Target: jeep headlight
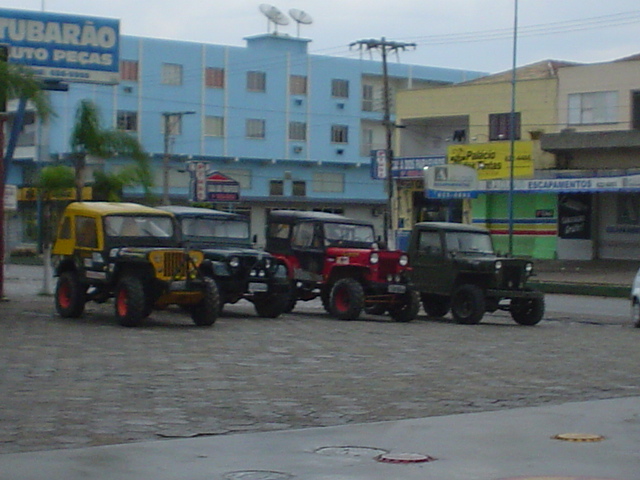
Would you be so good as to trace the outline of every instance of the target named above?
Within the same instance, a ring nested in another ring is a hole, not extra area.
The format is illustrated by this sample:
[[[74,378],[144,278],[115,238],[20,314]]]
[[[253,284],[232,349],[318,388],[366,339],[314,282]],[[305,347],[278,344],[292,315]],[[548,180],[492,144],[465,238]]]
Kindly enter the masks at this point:
[[[399,265],[403,267],[407,266],[409,262],[409,259],[407,255],[404,254],[400,256],[399,261]]]
[[[525,269],[526,273],[530,275],[532,273],[533,269],[533,265],[532,263],[528,263],[525,265]]]
[[[270,270],[272,266],[272,259],[270,258],[266,258],[265,257],[264,262],[265,269]]]
[[[496,271],[497,271],[501,270],[503,265],[502,266],[502,261],[496,261],[494,265]]]
[[[370,256],[370,260],[369,258],[371,264],[377,264],[379,261],[379,255],[377,252],[373,252]]]
[[[158,252],[156,252],[151,254],[151,261],[156,264],[162,264],[163,262],[163,254]]]
[[[233,268],[238,268],[240,265],[240,260],[238,257],[234,256],[229,259],[229,265]]]

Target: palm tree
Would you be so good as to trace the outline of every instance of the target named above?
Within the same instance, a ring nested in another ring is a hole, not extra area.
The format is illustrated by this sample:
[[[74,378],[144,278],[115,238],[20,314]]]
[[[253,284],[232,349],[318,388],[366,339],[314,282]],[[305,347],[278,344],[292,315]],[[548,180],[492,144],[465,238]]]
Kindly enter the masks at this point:
[[[141,185],[148,197],[152,184],[151,180],[152,176],[148,156],[137,139],[126,133],[115,129],[106,129],[101,126],[100,119],[100,113],[97,106],[91,101],[86,99],[81,101],[77,109],[75,122],[71,134],[71,147],[75,169],[76,187],[76,200],[82,200],[82,189],[85,183],[86,160],[89,155],[101,159],[111,157],[117,154],[123,156],[132,158],[135,162],[127,176],[126,185]],[[105,180],[101,176],[99,180]]]
[[[4,264],[5,256],[4,215],[1,214],[4,210],[5,170],[5,159],[3,155],[5,145],[4,132],[4,127],[6,120],[6,101],[17,98],[30,101],[34,105],[37,115],[44,120],[53,114],[48,95],[41,89],[41,84],[26,67],[20,65],[8,63],[5,59],[0,59],[0,108],[0,160],[0,298],[4,297]]]

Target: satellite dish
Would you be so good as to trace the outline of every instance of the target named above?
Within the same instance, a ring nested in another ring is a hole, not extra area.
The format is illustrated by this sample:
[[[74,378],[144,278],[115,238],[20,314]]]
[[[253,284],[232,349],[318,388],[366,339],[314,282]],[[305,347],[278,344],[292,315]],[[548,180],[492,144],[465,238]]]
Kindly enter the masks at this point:
[[[290,9],[289,14],[294,20],[297,24],[297,36],[300,37],[300,24],[304,24],[307,25],[311,24],[313,20],[311,16],[305,12],[301,10],[297,9]]]
[[[291,9],[289,10],[289,14],[297,23],[304,24],[311,24],[313,20],[311,16],[305,12],[301,10],[297,9]]]
[[[267,27],[269,32],[269,23],[272,22],[275,26],[275,33],[277,33],[277,25],[286,25],[289,23],[289,19],[276,7],[268,4],[260,4],[259,8],[262,14],[266,16],[268,20],[268,25]]]

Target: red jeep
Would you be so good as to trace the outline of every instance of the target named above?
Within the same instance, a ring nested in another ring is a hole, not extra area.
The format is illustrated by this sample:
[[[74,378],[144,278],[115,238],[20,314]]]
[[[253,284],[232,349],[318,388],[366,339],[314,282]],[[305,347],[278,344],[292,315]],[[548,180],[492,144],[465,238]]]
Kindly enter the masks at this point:
[[[350,219],[344,216],[320,212],[279,210],[268,213],[266,250],[281,260],[286,264],[292,285],[292,294],[289,311],[293,309],[297,300],[310,300],[320,296],[325,310],[341,320],[356,320],[364,309],[367,313],[380,314],[388,313],[395,321],[408,322],[415,318],[419,309],[419,296],[408,284],[408,256],[400,251],[380,250],[375,239],[373,226],[367,222]]]

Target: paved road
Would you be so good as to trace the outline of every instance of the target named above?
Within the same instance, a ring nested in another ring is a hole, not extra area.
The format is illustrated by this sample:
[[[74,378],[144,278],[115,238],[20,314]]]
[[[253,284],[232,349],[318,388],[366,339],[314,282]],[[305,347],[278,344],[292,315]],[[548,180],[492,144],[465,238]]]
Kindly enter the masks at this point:
[[[246,301],[229,308],[212,329],[195,328],[188,317],[176,312],[155,312],[147,326],[137,329],[120,328],[114,321],[111,304],[89,305],[86,315],[77,321],[55,317],[51,298],[30,294],[41,285],[30,281],[0,306],[0,453],[89,446],[161,439],[371,422],[629,396],[640,395],[640,330],[623,323],[589,322],[585,315],[574,321],[552,317],[535,327],[519,327],[503,314],[490,315],[479,326],[461,326],[446,320],[397,324],[377,316],[354,322],[340,322],[325,315],[318,301],[303,303],[295,312],[273,320],[258,319]]]

